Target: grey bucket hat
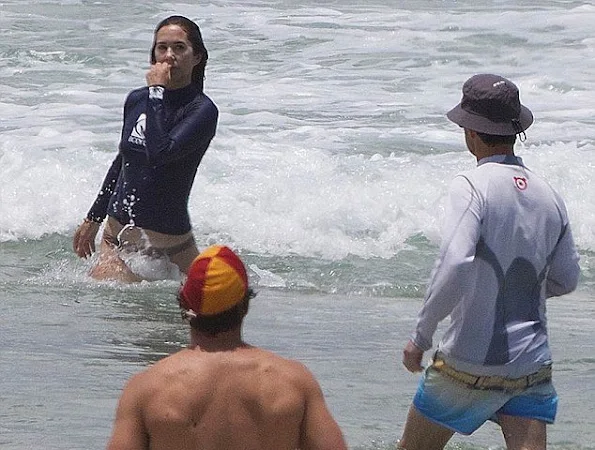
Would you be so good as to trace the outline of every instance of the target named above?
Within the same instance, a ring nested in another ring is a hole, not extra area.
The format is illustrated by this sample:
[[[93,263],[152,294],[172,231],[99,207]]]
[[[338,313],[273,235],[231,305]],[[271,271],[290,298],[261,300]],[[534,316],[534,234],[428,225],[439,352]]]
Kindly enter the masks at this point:
[[[447,113],[447,117],[453,122],[464,128],[485,134],[506,136],[520,134],[533,123],[533,115],[529,109],[520,103],[519,91],[516,85],[509,80],[500,76],[491,74],[479,74],[473,76],[464,83],[462,91],[463,95],[461,102]]]

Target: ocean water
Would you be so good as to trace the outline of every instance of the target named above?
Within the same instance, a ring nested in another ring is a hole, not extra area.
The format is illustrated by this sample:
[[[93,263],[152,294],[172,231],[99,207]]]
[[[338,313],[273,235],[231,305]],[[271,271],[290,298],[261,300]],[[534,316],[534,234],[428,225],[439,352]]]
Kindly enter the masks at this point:
[[[418,377],[405,372],[400,363],[401,350],[413,326],[438,247],[447,186],[455,174],[474,165],[459,128],[444,117],[459,100],[462,82],[477,72],[495,72],[511,78],[521,88],[521,99],[537,118],[516,150],[530,168],[541,174],[565,197],[581,259],[582,277],[577,292],[549,303],[550,330],[556,363],[555,382],[560,395],[559,419],[549,430],[549,448],[561,450],[595,449],[595,268],[595,34],[595,7],[590,1],[432,0],[232,1],[193,2],[4,0],[0,2],[0,134],[0,392],[0,449],[97,449],[105,447],[122,384],[129,376],[185,344],[188,333],[179,319],[174,298],[179,279],[129,285],[95,282],[86,275],[92,261],[78,260],[71,249],[72,234],[94,199],[118,146],[124,96],[143,83],[155,24],[169,14],[183,14],[199,22],[209,54],[205,89],[221,110],[218,132],[201,165],[190,200],[191,217],[199,247],[222,242],[236,249],[247,263],[251,282],[259,292],[246,322],[246,340],[305,362],[317,376],[352,449],[391,449],[401,432]],[[472,436],[454,438],[448,449],[503,449],[503,442],[496,425],[488,424]]]

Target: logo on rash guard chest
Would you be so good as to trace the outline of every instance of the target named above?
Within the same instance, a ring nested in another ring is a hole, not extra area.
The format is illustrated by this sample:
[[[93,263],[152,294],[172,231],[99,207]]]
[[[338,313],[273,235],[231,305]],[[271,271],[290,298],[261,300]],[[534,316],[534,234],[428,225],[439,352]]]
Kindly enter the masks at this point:
[[[130,135],[128,139],[128,142],[138,145],[142,146],[146,146],[145,139],[146,117],[146,113],[140,114]]]
[[[522,177],[513,177],[515,185],[516,185],[517,189],[521,190],[525,190],[527,187],[527,182],[526,178]]]

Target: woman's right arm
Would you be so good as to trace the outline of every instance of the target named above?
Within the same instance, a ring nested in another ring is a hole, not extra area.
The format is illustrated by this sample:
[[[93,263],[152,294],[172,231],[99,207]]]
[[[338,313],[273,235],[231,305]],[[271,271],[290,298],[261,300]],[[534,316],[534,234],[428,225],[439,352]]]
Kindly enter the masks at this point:
[[[122,162],[122,158],[119,152],[109,170],[103,182],[102,186],[96,199],[83,222],[75,232],[73,240],[73,248],[75,252],[79,257],[84,258],[89,257],[95,250],[95,239],[100,226],[106,215],[109,202],[111,196],[114,191],[120,173]]]
[[[107,210],[110,199],[113,193],[121,170],[122,162],[122,157],[120,153],[118,153],[104,179],[102,186],[96,199],[89,211],[86,218],[95,222],[101,223],[107,214]]]

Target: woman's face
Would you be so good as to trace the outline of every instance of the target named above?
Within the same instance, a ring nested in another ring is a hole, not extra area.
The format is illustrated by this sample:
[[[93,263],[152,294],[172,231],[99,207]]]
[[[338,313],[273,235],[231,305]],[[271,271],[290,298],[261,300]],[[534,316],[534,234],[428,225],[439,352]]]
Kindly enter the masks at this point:
[[[200,62],[201,56],[195,55],[191,44],[187,37],[186,33],[179,25],[166,25],[156,33],[155,40],[154,55],[156,62],[169,64],[172,84],[172,87],[178,88],[186,86],[192,82],[192,73],[195,66]]]

